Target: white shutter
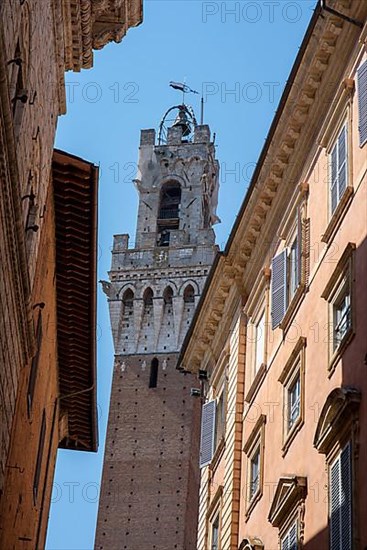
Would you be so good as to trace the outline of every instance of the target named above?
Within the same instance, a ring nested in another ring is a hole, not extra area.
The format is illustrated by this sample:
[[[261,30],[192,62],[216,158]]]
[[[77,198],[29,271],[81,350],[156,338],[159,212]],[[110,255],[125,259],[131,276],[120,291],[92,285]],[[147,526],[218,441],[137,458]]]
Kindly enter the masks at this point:
[[[272,259],[272,302],[271,306],[272,326],[273,329],[277,327],[281,322],[285,313],[287,305],[287,251],[286,249]]]
[[[366,142],[367,140],[367,59],[359,68],[357,72],[358,99],[359,115],[359,144],[361,148]]]
[[[329,496],[330,520],[330,550],[352,550],[352,486],[351,463],[351,446],[349,442],[332,465],[330,469]]]
[[[205,466],[210,463],[214,453],[215,424],[216,408],[216,402],[217,401],[213,400],[206,403],[202,406],[201,431],[200,452],[200,466],[201,468]]]
[[[339,202],[344,193],[347,185],[347,126],[345,125],[342,130],[338,138],[338,200]]]

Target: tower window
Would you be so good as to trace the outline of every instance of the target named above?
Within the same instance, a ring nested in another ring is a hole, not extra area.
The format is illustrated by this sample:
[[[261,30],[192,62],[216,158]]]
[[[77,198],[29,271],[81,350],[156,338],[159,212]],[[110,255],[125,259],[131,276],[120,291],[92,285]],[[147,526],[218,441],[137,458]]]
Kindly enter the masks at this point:
[[[155,388],[157,387],[158,373],[158,368],[159,364],[158,359],[154,358],[151,363],[150,371],[149,388]]]
[[[127,316],[127,315],[131,315],[133,312],[133,306],[134,294],[132,290],[128,289],[124,292],[123,297],[123,314]]]
[[[171,287],[167,287],[164,292],[163,294],[164,302],[167,305],[171,305],[172,303],[173,296],[173,292]]]
[[[151,288],[147,288],[144,293],[143,299],[144,303],[144,308],[145,310],[149,310],[153,305],[153,292]]]
[[[195,296],[194,289],[190,283],[185,289],[184,292],[184,302],[187,303],[194,303],[195,301]]]
[[[169,246],[170,240],[170,231],[179,229],[179,210],[181,199],[181,188],[179,182],[170,182],[162,186],[159,208],[157,226],[158,236],[158,246]]]

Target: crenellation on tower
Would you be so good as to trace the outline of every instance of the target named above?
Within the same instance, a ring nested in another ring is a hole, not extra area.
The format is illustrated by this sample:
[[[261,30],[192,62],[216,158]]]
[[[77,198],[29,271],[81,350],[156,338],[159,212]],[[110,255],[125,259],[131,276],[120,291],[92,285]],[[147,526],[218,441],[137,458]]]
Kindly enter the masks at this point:
[[[216,210],[219,167],[208,125],[198,126],[190,109],[185,106],[177,106],[177,118],[165,133],[166,139],[162,139],[162,124],[157,141],[155,130],[141,130],[137,177],[134,181],[139,195],[136,235],[133,247],[129,248],[129,235],[114,235],[109,283],[104,282],[104,290],[108,297],[115,354],[115,361],[97,531],[96,548],[108,550],[120,549],[195,550],[199,480],[198,467],[198,446],[201,403],[190,396],[191,387],[198,387],[198,380],[190,375],[183,375],[176,368],[178,353],[191,322],[217,248],[212,224],[217,221]],[[118,492],[118,506],[114,494],[114,486]]]

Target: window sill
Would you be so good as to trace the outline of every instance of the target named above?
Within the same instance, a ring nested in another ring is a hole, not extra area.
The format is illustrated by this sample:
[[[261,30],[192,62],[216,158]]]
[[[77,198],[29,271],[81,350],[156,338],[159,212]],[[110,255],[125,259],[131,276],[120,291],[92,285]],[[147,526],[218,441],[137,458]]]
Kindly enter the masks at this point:
[[[250,403],[253,398],[257,392],[265,376],[266,372],[267,369],[266,364],[262,363],[255,376],[245,397],[245,402]]]
[[[328,244],[334,235],[337,228],[341,222],[345,214],[350,201],[353,195],[354,191],[353,186],[350,185],[346,187],[345,191],[336,208],[323,235],[322,236],[321,241]]]
[[[300,416],[287,434],[287,435],[282,448],[282,457],[284,458],[288,451],[291,445],[299,431],[301,430],[304,424],[304,419]]]
[[[218,444],[213,456],[212,460],[210,464],[209,468],[213,473],[217,467],[224,452],[225,448],[225,437],[223,436]]]
[[[302,282],[298,287],[294,294],[285,314],[279,326],[283,331],[284,335],[288,331],[297,309],[301,301],[303,296],[305,295],[306,287]]]
[[[351,326],[344,336],[340,343],[333,353],[328,368],[329,373],[327,377],[331,378],[336,369],[337,365],[341,359],[343,353],[354,337],[355,333]]]
[[[249,521],[248,520],[252,512],[256,505],[260,500],[263,494],[261,488],[259,488],[250,501],[245,513],[245,521]]]

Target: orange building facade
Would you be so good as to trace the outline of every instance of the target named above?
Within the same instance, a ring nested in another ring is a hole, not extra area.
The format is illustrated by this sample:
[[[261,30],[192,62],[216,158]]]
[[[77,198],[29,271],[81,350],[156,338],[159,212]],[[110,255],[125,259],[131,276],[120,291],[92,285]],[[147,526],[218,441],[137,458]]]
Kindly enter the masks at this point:
[[[367,265],[367,4],[345,0],[318,4],[294,66],[250,186],[224,252],[218,254],[179,359],[179,367],[204,375],[201,446],[201,475],[198,550],[322,549],[345,550],[367,548],[365,457],[367,453],[366,365],[367,293],[365,278]]]

